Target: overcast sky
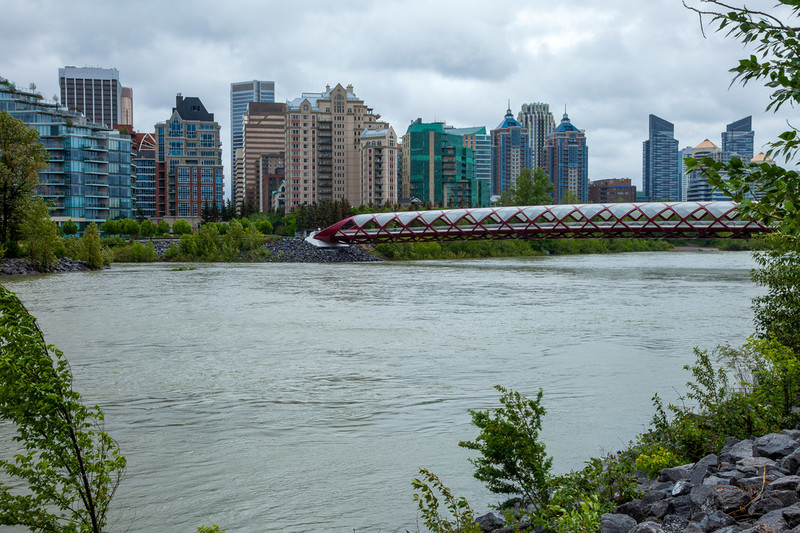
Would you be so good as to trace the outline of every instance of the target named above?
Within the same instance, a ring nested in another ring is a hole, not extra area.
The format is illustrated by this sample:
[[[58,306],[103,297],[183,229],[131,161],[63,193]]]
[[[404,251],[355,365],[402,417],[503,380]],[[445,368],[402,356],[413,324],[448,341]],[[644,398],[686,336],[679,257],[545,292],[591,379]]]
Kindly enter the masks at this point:
[[[784,128],[795,111],[788,108],[775,115],[764,113],[769,92],[759,85],[731,86],[729,69],[752,51],[709,30],[703,38],[697,16],[683,7],[680,0],[460,0],[302,1],[174,1],[5,0],[0,19],[0,75],[25,88],[32,81],[47,99],[58,93],[58,68],[68,65],[118,68],[122,84],[134,90],[134,127],[140,131],[153,131],[154,124],[168,119],[177,93],[199,97],[221,125],[227,193],[230,186],[230,83],[255,79],[276,81],[276,101],[283,102],[306,92],[322,92],[327,84],[354,84],[355,93],[403,135],[412,120],[443,121],[456,127],[487,126],[487,133],[502,121],[510,100],[515,116],[524,102],[548,102],[558,124],[566,106],[571,123],[587,132],[590,180],[624,176],[641,187],[642,141],[646,139],[650,112],[674,123],[680,147],[695,146],[707,138],[718,145],[726,124],[752,114],[757,153]],[[753,0],[747,5],[773,11],[773,0]]]

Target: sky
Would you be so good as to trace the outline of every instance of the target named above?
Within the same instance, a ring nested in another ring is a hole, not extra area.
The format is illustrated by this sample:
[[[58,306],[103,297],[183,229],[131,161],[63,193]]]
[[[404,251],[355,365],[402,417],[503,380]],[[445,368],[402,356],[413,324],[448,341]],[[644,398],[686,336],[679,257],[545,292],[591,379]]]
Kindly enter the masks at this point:
[[[704,37],[697,15],[684,7],[680,0],[438,0],[240,1],[184,1],[4,0],[0,24],[0,75],[24,88],[33,82],[46,98],[59,94],[58,69],[64,66],[118,68],[121,84],[134,88],[134,129],[145,132],[169,118],[177,93],[199,97],[221,126],[227,195],[230,189],[230,83],[255,79],[276,81],[276,102],[286,102],[305,92],[324,92],[326,84],[353,84],[355,92],[402,136],[413,119],[444,122],[455,127],[486,126],[487,132],[500,124],[510,103],[515,116],[523,103],[548,102],[557,124],[566,110],[573,125],[585,131],[589,148],[589,179],[628,178],[641,188],[642,143],[648,136],[648,116],[652,113],[672,122],[681,147],[695,146],[707,138],[718,145],[726,124],[752,114],[756,154],[785,128],[795,111],[789,107],[776,114],[765,112],[770,91],[757,83],[731,85],[730,69],[754,51],[706,26]],[[747,6],[775,13],[774,0],[752,0]]]

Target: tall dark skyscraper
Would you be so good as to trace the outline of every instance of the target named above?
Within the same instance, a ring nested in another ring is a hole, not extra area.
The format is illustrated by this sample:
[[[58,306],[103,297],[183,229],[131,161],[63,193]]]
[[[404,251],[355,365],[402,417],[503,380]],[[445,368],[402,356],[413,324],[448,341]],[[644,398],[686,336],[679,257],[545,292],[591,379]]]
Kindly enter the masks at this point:
[[[117,69],[90,68],[92,67],[80,68],[68,66],[59,69],[59,81],[62,104],[71,110],[81,112],[94,123],[103,124],[109,129],[121,123],[120,116],[122,90]]]
[[[748,163],[754,156],[754,131],[752,131],[752,116],[748,116],[727,125],[726,131],[721,133],[722,145],[722,161],[725,163],[729,162],[731,158],[736,157],[743,161],[744,163]]]
[[[674,124],[652,114],[649,117],[649,139],[643,142],[643,170],[642,175],[644,193],[650,201],[680,201],[682,197],[681,183],[682,179],[681,167],[681,161],[679,157],[678,142],[674,137]]]

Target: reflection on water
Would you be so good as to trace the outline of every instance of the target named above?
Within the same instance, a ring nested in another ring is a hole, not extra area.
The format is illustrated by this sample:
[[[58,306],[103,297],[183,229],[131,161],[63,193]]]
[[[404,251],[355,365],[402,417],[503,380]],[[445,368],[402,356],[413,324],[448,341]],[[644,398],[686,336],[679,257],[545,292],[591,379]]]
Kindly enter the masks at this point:
[[[748,279],[753,262],[747,253],[645,253],[637,254],[372,264],[291,265],[285,264],[198,265],[196,270],[174,272],[171,265],[117,265],[108,271],[4,280],[38,317],[49,341],[63,349],[73,368],[76,388],[105,409],[108,431],[119,441],[128,461],[128,474],[114,502],[114,529],[137,531],[191,531],[201,524],[217,523],[231,531],[403,531],[417,527],[410,481],[422,465],[440,474],[446,484],[482,510],[495,501],[473,477],[467,454],[456,443],[475,436],[467,410],[494,407],[497,395],[491,387],[498,383],[533,395],[542,386],[548,410],[543,434],[558,471],[578,468],[586,457],[618,449],[644,427],[651,417],[650,397],[655,392],[672,399],[688,378],[680,368],[692,360],[691,347],[742,341],[753,328],[749,300],[759,292]]]

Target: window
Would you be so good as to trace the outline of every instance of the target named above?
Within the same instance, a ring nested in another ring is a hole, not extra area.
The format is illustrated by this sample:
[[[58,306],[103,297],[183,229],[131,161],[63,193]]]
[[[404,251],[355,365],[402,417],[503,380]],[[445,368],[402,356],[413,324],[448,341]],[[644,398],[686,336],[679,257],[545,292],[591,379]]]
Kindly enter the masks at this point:
[[[191,124],[186,124],[186,137],[189,138],[196,138],[196,134],[197,126],[198,125],[194,124],[189,123]]]
[[[169,141],[169,156],[183,156],[183,143],[180,141]]]
[[[215,134],[203,133],[202,132],[200,146],[203,147],[215,147]]]
[[[186,167],[177,167],[177,181],[180,183],[188,183],[190,180],[190,168]]]
[[[178,188],[178,200],[189,200],[190,198],[190,189],[189,185],[179,185]]]
[[[169,123],[169,137],[183,137],[183,124],[177,118]]]
[[[214,169],[212,168],[202,168],[201,171],[201,181],[204,183],[213,183],[214,173]]]

